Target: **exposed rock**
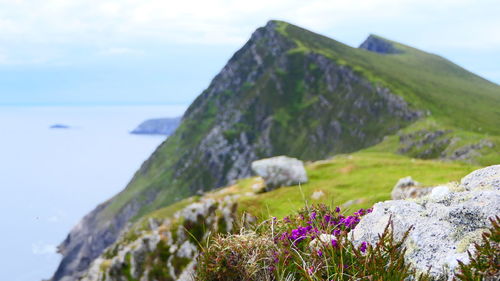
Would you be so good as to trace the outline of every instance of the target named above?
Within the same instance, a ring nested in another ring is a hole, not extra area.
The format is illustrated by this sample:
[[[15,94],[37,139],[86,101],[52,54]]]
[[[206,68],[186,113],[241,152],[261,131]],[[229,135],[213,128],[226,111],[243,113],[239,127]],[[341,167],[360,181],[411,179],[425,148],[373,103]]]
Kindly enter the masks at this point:
[[[348,200],[348,201],[342,204],[343,209],[344,208],[347,208],[351,206],[356,204],[360,204],[366,202],[366,199],[364,198],[360,198],[358,199]]]
[[[497,165],[473,172],[462,180],[463,187],[471,191],[453,192],[449,186],[441,186],[434,188],[430,194],[419,199],[407,200],[392,200],[375,204],[373,212],[363,217],[360,222],[350,234],[351,238],[357,245],[364,241],[374,244],[390,220],[392,220],[395,239],[401,239],[405,231],[413,227],[410,231],[409,236],[404,245],[407,249],[405,259],[421,272],[425,272],[431,266],[430,274],[437,278],[444,274],[447,269],[452,277],[458,265],[457,259],[468,264],[469,260],[467,250],[474,251],[472,243],[480,240],[481,235],[490,225],[489,218],[500,214],[500,191],[488,183],[497,183],[500,178]]]
[[[370,35],[359,47],[359,48],[367,50],[373,52],[381,54],[393,54],[402,53],[402,51],[397,49],[392,42],[389,41],[380,37],[374,35]]]
[[[270,190],[284,186],[288,186],[306,183],[308,180],[303,162],[297,159],[284,156],[279,156],[277,157],[263,159],[252,162],[251,166],[253,171],[259,176],[263,178],[266,184],[266,190]]]
[[[150,119],[143,122],[136,128],[130,134],[152,134],[165,135],[169,136],[176,130],[180,123],[182,117],[176,117],[174,118],[166,118]]]
[[[400,134],[400,147],[397,153],[405,154],[409,153],[411,156],[424,159],[435,158],[439,158],[443,151],[447,148],[450,143],[450,138],[446,136],[453,131],[439,130],[421,130],[406,134]]]
[[[331,244],[333,240],[337,240],[336,236],[335,235],[327,234],[320,234],[318,238],[313,240],[309,243],[309,247],[314,249],[319,248],[320,248],[320,245],[327,245]]]
[[[464,188],[471,191],[476,190],[487,189],[491,189],[500,190],[500,165],[494,165],[481,169],[477,170],[471,173],[462,179],[461,183]]]
[[[449,130],[429,129],[424,129],[408,133],[399,133],[399,138],[400,148],[398,149],[398,153],[405,154],[413,157],[425,159],[436,158],[446,160],[458,160],[470,163],[475,163],[475,159],[481,156],[481,151],[486,148],[492,148],[496,145],[488,139],[482,139],[474,143],[471,143],[460,146],[456,146],[461,140],[461,138],[452,136],[453,131]]]
[[[211,199],[207,199],[199,202],[193,203],[189,205],[181,211],[177,212],[175,216],[177,218],[181,217],[188,221],[193,222],[197,222],[199,219],[208,218],[208,215],[212,212],[217,208],[217,204],[215,200]]]
[[[68,281],[78,280],[81,276],[89,267],[93,260],[97,258],[103,251],[107,247],[113,243],[122,231],[126,229],[128,222],[137,211],[142,204],[149,204],[156,194],[152,192],[145,194],[144,202],[137,199],[132,200],[128,205],[121,209],[119,213],[111,219],[104,220],[102,211],[109,205],[111,201],[107,201],[99,206],[86,216],[75,226],[62,243],[58,247],[58,251],[64,256],[52,279],[55,281],[59,280]]]
[[[199,241],[203,241],[211,233],[220,232],[224,233],[234,231],[233,227],[236,211],[235,197],[226,196],[218,199],[204,198],[198,202],[192,203],[174,214],[172,220],[166,219],[162,221],[150,219],[144,225],[150,226],[147,230],[132,229],[128,232],[123,233],[115,244],[108,248],[104,254],[94,260],[87,271],[83,273],[81,278],[75,280],[88,281],[103,281],[107,280],[118,281],[126,281],[130,280],[129,276],[135,280],[145,281],[154,279],[155,270],[162,269],[161,276],[167,280],[177,280],[192,281],[196,260],[199,250],[193,239],[195,238]],[[68,281],[75,277],[66,276]]]
[[[410,176],[400,179],[394,187],[391,193],[391,197],[393,200],[397,200],[411,198],[416,198],[421,197],[430,193],[433,187],[422,187],[419,182],[414,181]]]
[[[460,160],[473,163],[475,158],[481,156],[481,151],[485,148],[492,148],[495,146],[494,143],[486,139],[483,139],[479,141],[480,142],[465,145],[457,148],[448,149],[441,154],[441,159],[454,160]],[[453,138],[449,146],[451,147],[454,140]],[[460,138],[454,138],[458,141]]]
[[[311,199],[315,200],[319,200],[320,199],[325,195],[323,191],[321,190],[320,190],[313,192],[313,194],[311,195]]]

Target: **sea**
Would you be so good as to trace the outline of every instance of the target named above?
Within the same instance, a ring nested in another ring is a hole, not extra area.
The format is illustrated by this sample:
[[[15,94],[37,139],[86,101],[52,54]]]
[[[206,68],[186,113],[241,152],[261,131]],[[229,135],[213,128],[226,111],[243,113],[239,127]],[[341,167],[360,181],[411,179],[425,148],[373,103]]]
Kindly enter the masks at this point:
[[[12,281],[37,281],[50,278],[56,269],[62,257],[56,253],[56,247],[85,214],[123,189],[139,167],[167,137],[156,135],[133,135],[129,132],[145,119],[180,116],[186,109],[186,105],[163,105],[161,106],[0,106],[0,279]],[[68,128],[50,128],[54,125],[61,125]]]

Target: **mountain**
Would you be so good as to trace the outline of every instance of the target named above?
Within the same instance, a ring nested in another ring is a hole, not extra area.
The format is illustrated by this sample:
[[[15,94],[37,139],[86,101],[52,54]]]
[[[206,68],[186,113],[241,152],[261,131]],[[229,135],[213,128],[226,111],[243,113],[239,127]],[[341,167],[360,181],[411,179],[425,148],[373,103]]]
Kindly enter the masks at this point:
[[[137,126],[130,134],[150,134],[165,135],[170,136],[176,129],[178,127],[182,117],[176,117],[174,118],[166,118],[150,119],[146,120]]]
[[[227,185],[238,179],[250,176],[250,163],[257,159],[284,154],[308,161],[325,159],[338,154],[349,153],[364,149],[372,152],[401,154],[413,157],[458,160],[484,165],[500,160],[499,146],[500,86],[471,73],[443,58],[373,35],[357,49],[285,22],[270,21],[267,25],[256,30],[246,44],[236,52],[207,88],[189,107],[175,133],[162,143],[137,172],[124,190],[99,206],[84,218],[71,232],[59,248],[64,257],[52,280],[73,280],[88,268],[91,262],[116,240],[122,230],[130,223],[153,211],[192,195]]]

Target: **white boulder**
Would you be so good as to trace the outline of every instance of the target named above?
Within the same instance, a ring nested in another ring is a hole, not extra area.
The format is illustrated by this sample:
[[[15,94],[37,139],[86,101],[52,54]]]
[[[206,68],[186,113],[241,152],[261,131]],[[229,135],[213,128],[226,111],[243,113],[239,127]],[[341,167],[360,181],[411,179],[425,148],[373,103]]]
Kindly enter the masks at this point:
[[[424,187],[423,188],[419,182],[413,180],[411,176],[400,178],[394,187],[391,193],[391,197],[393,200],[397,200],[411,198],[417,198],[426,195],[430,192],[432,188]]]
[[[284,156],[280,156],[264,159],[263,159],[252,162],[251,167],[256,174],[264,179],[266,186],[266,190],[271,190],[279,187],[295,185],[308,182],[308,180],[305,168],[304,167],[303,162],[297,159]]]
[[[452,192],[448,186],[439,186],[433,189],[430,194],[419,199],[403,200],[392,200],[378,203],[374,205],[373,212],[364,216],[354,230],[349,234],[351,240],[357,245],[364,241],[374,245],[378,240],[378,235],[382,233],[391,218],[395,239],[401,239],[407,230],[413,227],[404,245],[407,249],[405,259],[421,272],[425,272],[431,267],[430,274],[437,278],[444,275],[447,270],[452,277],[460,259],[464,264],[469,262],[467,250],[474,252],[473,242],[480,242],[482,233],[491,226],[490,219],[500,214],[500,190],[494,189],[475,188],[486,184],[494,183],[500,180],[500,173],[483,173],[478,170],[465,177],[461,182],[469,185],[471,191],[467,191],[462,187],[463,192]],[[486,176],[483,180],[479,179],[480,175]],[[473,181],[471,175],[476,175]],[[485,171],[492,171],[485,167]]]
[[[500,165],[488,166],[488,167],[477,170],[471,173],[462,179],[461,184],[464,188],[468,190],[485,189],[491,189],[500,190]]]

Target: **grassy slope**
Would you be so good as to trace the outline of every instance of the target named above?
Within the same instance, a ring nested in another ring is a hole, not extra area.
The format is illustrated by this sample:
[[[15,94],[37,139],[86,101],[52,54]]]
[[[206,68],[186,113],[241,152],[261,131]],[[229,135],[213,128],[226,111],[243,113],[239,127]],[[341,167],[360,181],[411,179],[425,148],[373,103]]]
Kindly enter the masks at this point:
[[[320,53],[334,60],[339,64],[348,65],[358,73],[374,82],[389,88],[395,93],[401,95],[416,108],[429,109],[434,120],[443,126],[457,128],[463,131],[465,135],[472,135],[468,131],[478,132],[472,140],[483,138],[483,134],[500,135],[500,128],[495,121],[500,120],[500,87],[469,72],[440,57],[430,54],[396,43],[397,47],[405,53],[394,55],[382,55],[350,47],[331,39],[280,21],[278,28],[282,34],[293,40],[298,47],[290,53],[300,53],[315,52]],[[147,190],[160,190],[159,199],[141,211],[138,217],[190,195],[187,182],[175,182],[172,169],[176,160],[181,159],[188,150],[189,144],[196,145],[198,136],[212,123],[215,112],[207,112],[208,116],[196,124],[182,124],[176,133],[163,144],[158,149],[139,171],[126,189],[114,198],[102,217],[103,221],[112,216],[127,202],[135,198],[142,198]],[[393,152],[396,144],[386,141],[383,146],[378,146],[376,151]],[[485,156],[483,164],[498,161],[498,152],[494,150],[492,155]],[[174,186],[176,188],[169,188],[166,184]],[[182,147],[181,152],[176,148]]]
[[[317,52],[335,60],[339,63],[348,65],[375,83],[379,83],[387,87],[417,108],[430,110],[435,119],[447,125],[471,131],[500,135],[500,127],[497,122],[500,118],[500,86],[490,82],[464,69],[441,57],[428,53],[391,41],[403,53],[388,55],[383,55],[351,47],[331,39],[280,21],[279,30],[298,44],[297,52]]]
[[[323,203],[331,205],[341,205],[351,200],[358,201],[351,205],[351,209],[367,208],[377,202],[390,199],[390,193],[397,180],[406,176],[410,176],[425,185],[434,185],[458,180],[478,167],[461,163],[447,163],[429,160],[418,160],[392,154],[382,153],[360,152],[355,154],[337,156],[332,160],[313,163],[307,167],[310,182],[299,187],[295,186],[278,189],[274,191],[262,194],[255,198],[250,197],[241,199],[241,209],[254,213],[260,213],[265,217],[269,215],[276,216],[283,216],[303,207],[305,201],[312,203]],[[321,191],[326,195],[315,201],[310,197],[316,191]]]
[[[444,162],[432,160],[418,160],[390,153],[370,152],[358,152],[352,154],[340,155],[328,160],[309,163],[306,167],[309,178],[309,182],[300,186],[285,187],[264,193],[253,194],[252,185],[263,183],[260,178],[250,178],[239,180],[235,185],[207,193],[203,197],[221,197],[238,194],[239,211],[250,213],[264,219],[274,216],[281,217],[287,215],[304,206],[304,204],[321,203],[332,205],[341,205],[351,200],[357,201],[348,207],[352,209],[367,208],[377,202],[390,199],[390,192],[397,181],[402,177],[411,176],[424,185],[429,186],[446,183],[452,181],[458,181],[479,166],[456,162]],[[191,197],[151,213],[144,217],[138,222],[137,226],[143,226],[149,217],[162,219],[170,217],[188,204],[196,201],[201,197]],[[322,191],[325,195],[317,200],[310,198],[315,191]]]

